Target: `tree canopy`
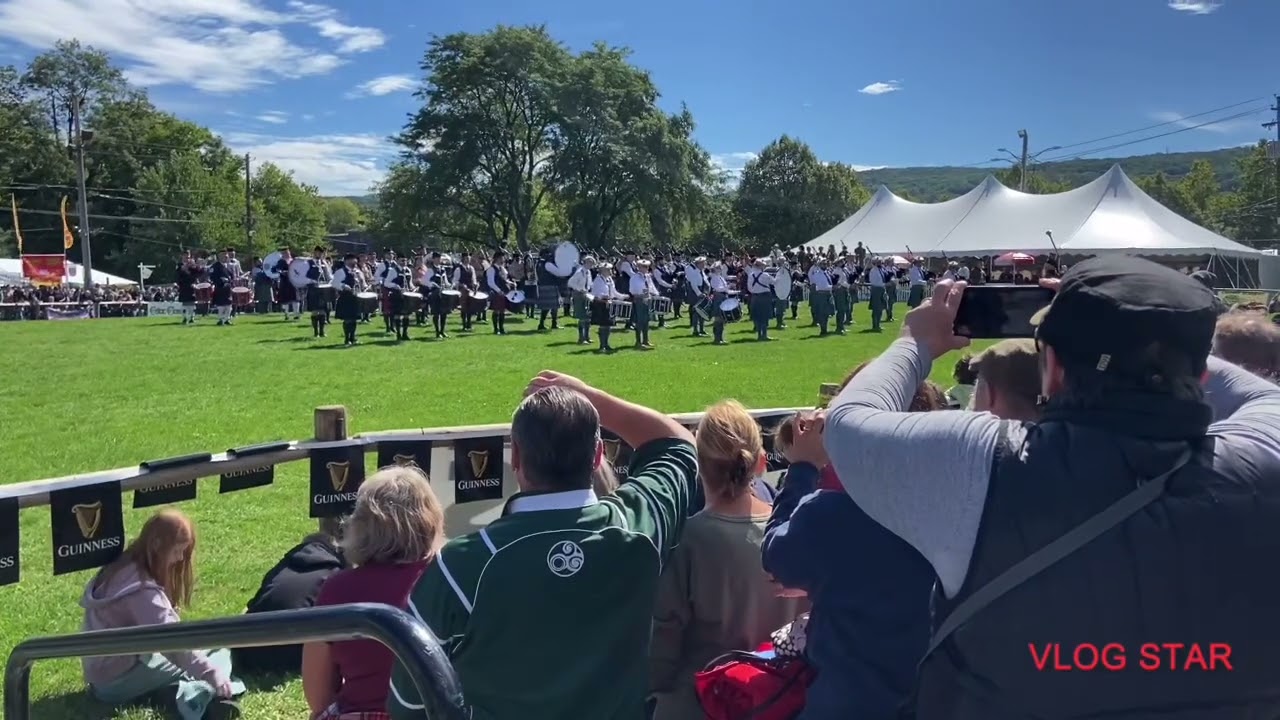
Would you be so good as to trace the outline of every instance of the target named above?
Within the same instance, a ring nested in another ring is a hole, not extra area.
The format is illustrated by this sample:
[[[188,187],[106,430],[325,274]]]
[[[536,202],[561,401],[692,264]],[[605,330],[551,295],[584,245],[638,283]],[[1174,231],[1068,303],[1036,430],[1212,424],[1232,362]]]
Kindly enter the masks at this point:
[[[72,110],[79,102],[86,143],[85,158],[94,267],[131,278],[140,262],[160,264],[163,278],[173,256],[183,248],[212,250],[230,246],[249,254],[262,254],[281,244],[307,248],[324,240],[327,211],[315,188],[298,183],[291,175],[271,163],[254,163],[251,180],[251,213],[246,214],[245,158],[235,154],[208,129],[155,108],[143,90],[131,86],[103,52],[67,40],[33,59],[25,69],[0,65],[0,191],[16,200],[25,252],[63,252],[60,206],[66,197],[71,224],[77,225],[74,157],[67,149],[73,139]],[[4,250],[16,250],[11,213],[0,213],[0,234],[7,238]],[[68,257],[83,262],[78,232]]]

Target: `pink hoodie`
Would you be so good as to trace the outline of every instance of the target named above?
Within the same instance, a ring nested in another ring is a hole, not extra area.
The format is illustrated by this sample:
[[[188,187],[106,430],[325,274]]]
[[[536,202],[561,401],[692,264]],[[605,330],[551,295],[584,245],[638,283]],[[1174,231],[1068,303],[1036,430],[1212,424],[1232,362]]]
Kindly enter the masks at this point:
[[[161,586],[141,574],[135,564],[129,563],[122,567],[105,584],[98,586],[102,571],[96,574],[86,587],[80,603],[85,610],[84,631],[180,622],[180,618]],[[130,670],[138,661],[137,656],[83,657],[82,662],[84,678],[88,684],[99,686],[109,684]],[[173,651],[164,653],[165,658],[197,679],[204,680],[217,687],[221,680],[215,667],[210,664],[205,653],[198,651]]]

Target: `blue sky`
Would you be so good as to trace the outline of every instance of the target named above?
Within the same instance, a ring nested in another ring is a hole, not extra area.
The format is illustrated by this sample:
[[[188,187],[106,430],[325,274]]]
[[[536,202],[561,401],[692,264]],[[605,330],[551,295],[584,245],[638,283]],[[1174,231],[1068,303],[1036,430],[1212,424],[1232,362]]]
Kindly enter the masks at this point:
[[[1043,155],[1069,155],[1256,110],[1242,117],[1093,155],[1099,157],[1241,145],[1261,138],[1271,94],[1280,91],[1274,47],[1280,12],[1278,0],[937,0],[793,0],[750,3],[658,0],[622,4],[583,0],[417,2],[394,0],[0,0],[0,57],[19,64],[60,37],[74,37],[109,52],[161,107],[218,130],[235,149],[280,164],[327,193],[363,194],[395,154],[386,141],[414,108],[419,59],[431,34],[484,30],[496,24],[546,23],[554,35],[576,50],[600,40],[634,49],[634,62],[651,72],[669,109],[686,102],[698,121],[697,139],[731,172],[783,132],[809,141],[821,158],[865,167],[985,163],[1002,147],[1016,149],[1018,128],[1028,129],[1033,151],[1081,142],[1165,122],[1161,128]],[[1186,116],[1230,105],[1232,109],[1188,120]]]

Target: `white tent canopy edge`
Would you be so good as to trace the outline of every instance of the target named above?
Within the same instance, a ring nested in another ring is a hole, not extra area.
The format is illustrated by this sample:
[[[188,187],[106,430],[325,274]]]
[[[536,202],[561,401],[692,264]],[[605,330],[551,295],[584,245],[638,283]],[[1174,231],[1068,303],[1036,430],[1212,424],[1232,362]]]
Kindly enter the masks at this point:
[[[1027,194],[1008,188],[991,176],[965,195],[940,203],[918,203],[900,198],[881,185],[868,203],[844,221],[808,243],[805,247],[825,249],[828,245],[853,247],[860,241],[872,254],[885,255],[913,253],[920,256],[983,257],[1018,251],[1036,254],[1054,253],[1086,255],[1213,255],[1241,258],[1258,258],[1261,253],[1187,220],[1147,195],[1116,164],[1096,180],[1067,192],[1045,195]],[[1052,232],[1052,243],[1045,231]]]

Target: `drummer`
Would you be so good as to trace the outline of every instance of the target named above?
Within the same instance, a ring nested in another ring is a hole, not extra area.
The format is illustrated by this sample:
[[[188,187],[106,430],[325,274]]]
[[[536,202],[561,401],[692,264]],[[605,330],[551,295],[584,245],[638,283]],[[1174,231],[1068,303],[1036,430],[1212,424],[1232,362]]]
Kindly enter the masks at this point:
[[[360,281],[359,271],[356,266],[357,255],[349,253],[343,256],[343,263],[334,271],[330,285],[336,290],[335,316],[343,322],[344,346],[349,347],[357,344],[356,331],[362,313],[355,293]]]
[[[530,268],[533,272],[533,289],[536,296],[536,304],[539,311],[539,324],[537,329],[542,332],[547,330],[546,322],[549,314],[552,322],[551,329],[556,330],[560,329],[559,320],[559,311],[561,286],[565,282],[550,269],[556,267],[553,256],[550,261],[540,262]],[[535,298],[526,295],[526,303],[527,307],[533,307]]]
[[[809,269],[808,280],[811,289],[809,302],[814,324],[820,328],[820,336],[828,336],[828,324],[833,307],[832,294],[832,280],[827,268],[827,261],[825,257],[819,257],[818,261]]]
[[[331,277],[331,269],[326,247],[317,245],[313,251],[313,256],[308,260],[309,264],[306,275],[309,282],[306,288],[306,304],[311,316],[314,337],[324,338],[330,311],[327,292],[330,287]]]
[[[507,252],[500,249],[494,252],[491,266],[485,271],[486,289],[489,294],[490,309],[492,313],[492,327],[495,335],[505,335],[505,320],[507,309],[507,300],[506,295],[512,288],[506,267]]]
[[[595,271],[596,262],[593,256],[588,255],[583,258],[582,265],[576,267],[567,282],[568,287],[572,294],[572,308],[573,316],[577,319],[578,335],[578,345],[591,345],[590,334],[590,320],[589,307],[591,300],[591,288]]]
[[[765,262],[763,258],[756,258],[753,263],[752,269],[747,272],[746,289],[750,296],[749,312],[759,341],[767,341],[771,339],[768,334],[769,328],[769,320],[773,317],[774,302],[775,298],[773,288],[774,279],[765,270]]]
[[[395,332],[397,341],[408,340],[409,316],[406,312],[406,303],[404,295],[404,287],[410,280],[391,255],[387,259],[382,272],[382,286],[387,294],[387,316],[389,320],[388,326]]]
[[[221,326],[231,324],[232,284],[235,278],[228,263],[230,253],[225,249],[209,269],[209,278],[213,285],[212,304],[216,309],[218,317],[217,325]]]
[[[427,304],[432,320],[436,339],[447,339],[446,324],[446,319],[450,309],[449,302],[441,292],[449,285],[449,280],[442,268],[442,257],[440,252],[433,252],[423,277],[426,290]]]
[[[194,324],[196,317],[196,298],[194,286],[198,277],[198,268],[189,250],[184,250],[176,266],[176,282],[178,290],[178,299],[182,306],[182,325]]]
[[[613,265],[606,262],[601,265],[590,286],[591,303],[590,312],[590,323],[598,328],[599,340],[600,345],[597,353],[608,354],[614,351],[609,342],[613,322],[610,311],[611,303],[617,293],[612,279],[613,271]]]
[[[471,298],[477,287],[477,279],[470,252],[464,250],[460,256],[460,260],[453,271],[452,284],[460,293],[460,312],[462,323],[462,331],[467,332],[472,331],[472,319],[474,315]]]
[[[724,329],[726,322],[726,317],[720,305],[730,298],[727,280],[725,276],[726,266],[718,261],[713,267],[709,279],[709,285],[712,295],[711,313],[713,318],[713,330],[714,336],[713,345],[726,345],[724,338]]]
[[[637,349],[648,350],[653,348],[649,341],[650,319],[650,300],[659,295],[651,274],[652,262],[647,259],[641,259],[636,262],[636,272],[630,275],[629,288],[632,305],[632,319],[636,341],[635,345]]]
[[[276,278],[278,288],[277,295],[278,301],[284,313],[285,321],[300,319],[301,309],[297,294],[297,290],[289,280],[288,273],[288,268],[293,259],[291,249],[287,247],[279,248],[280,257],[274,268],[268,268]]]
[[[706,257],[698,256],[684,271],[688,296],[690,325],[693,337],[706,337],[705,319],[693,308],[707,296],[709,289],[706,267]],[[710,308],[713,312],[718,306]]]

